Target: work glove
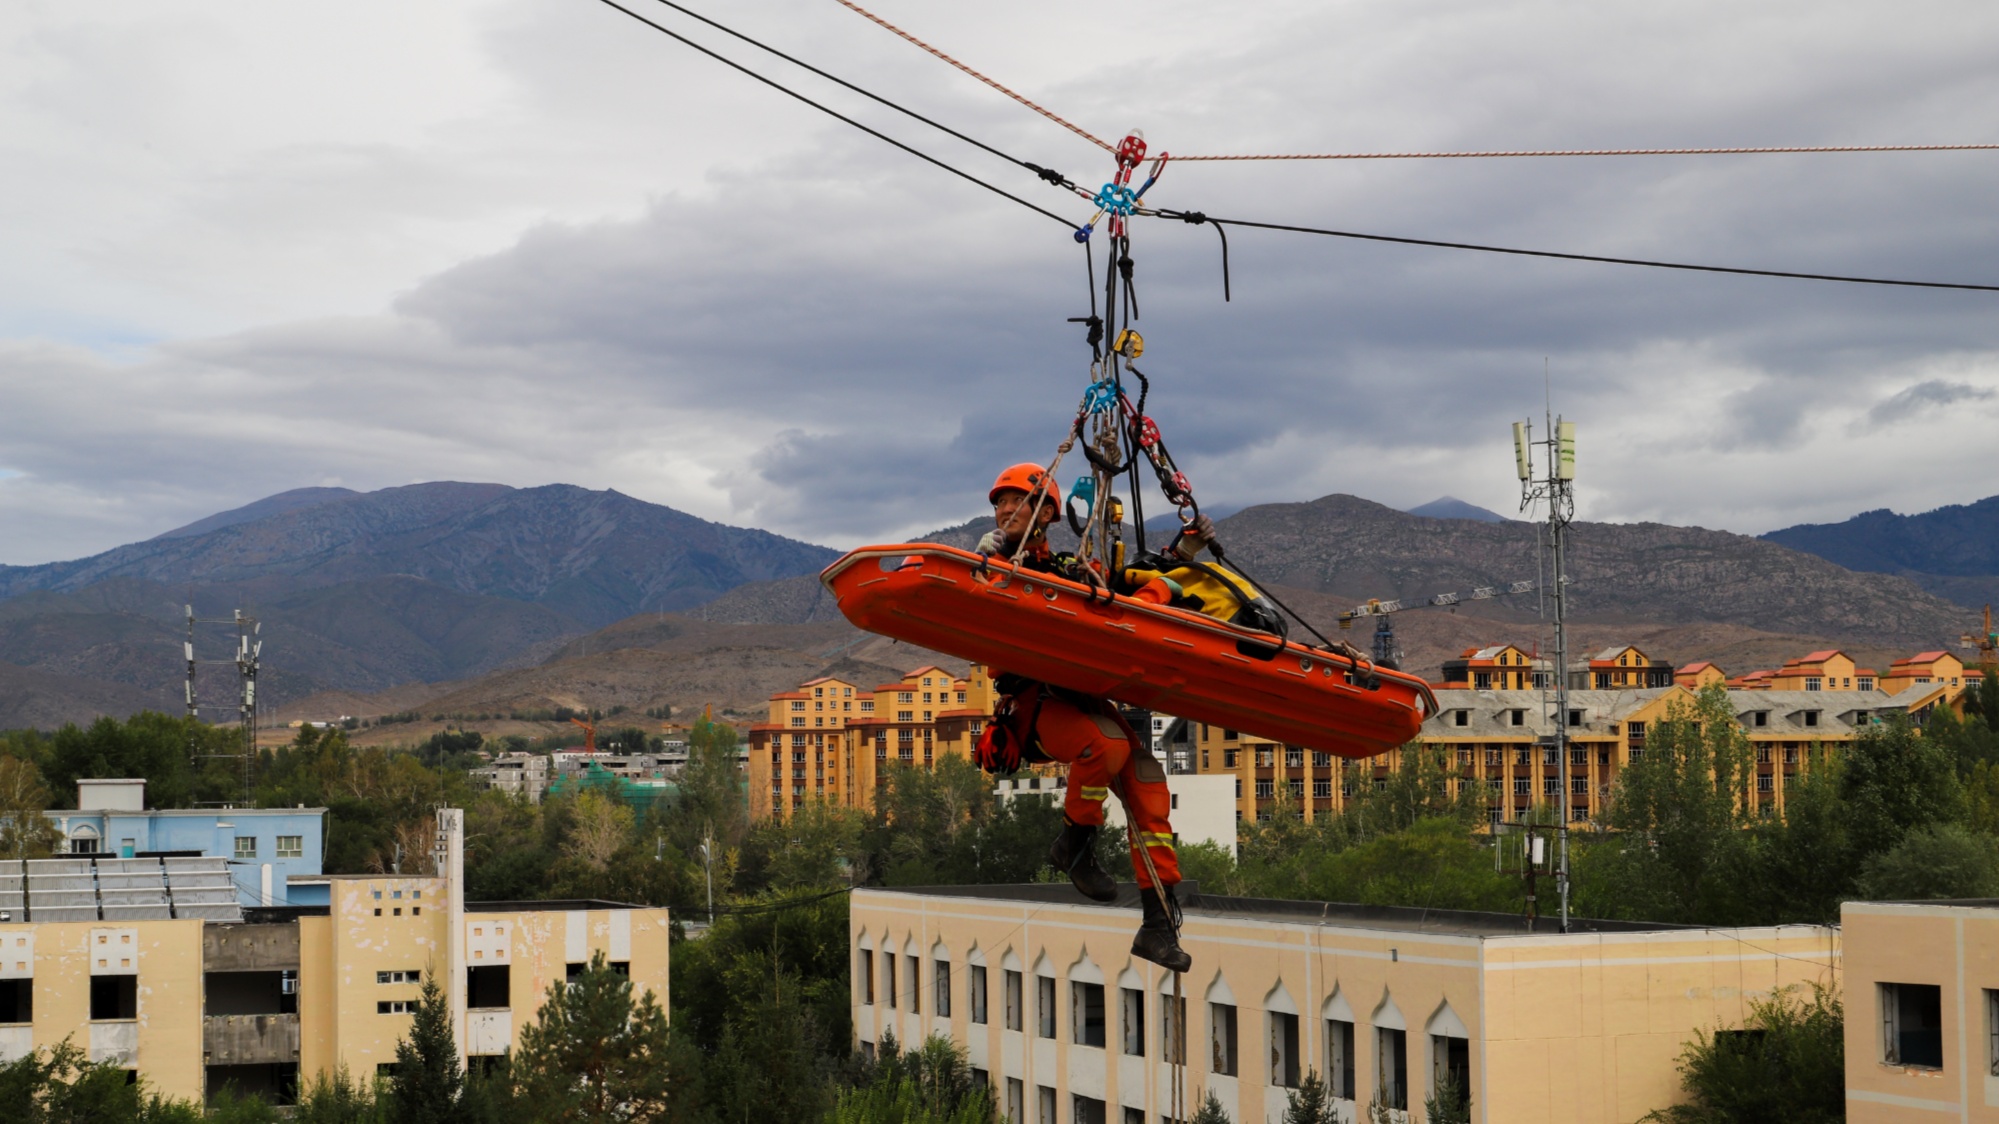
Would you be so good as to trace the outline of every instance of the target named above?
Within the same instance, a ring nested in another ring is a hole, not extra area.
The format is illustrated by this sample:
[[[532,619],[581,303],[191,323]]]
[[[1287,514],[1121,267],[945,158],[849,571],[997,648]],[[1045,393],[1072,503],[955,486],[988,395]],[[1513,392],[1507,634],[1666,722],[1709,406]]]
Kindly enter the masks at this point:
[[[1005,547],[1005,537],[999,530],[995,529],[984,534],[979,541],[976,549],[979,554],[992,556],[1003,554]]]
[[[1197,515],[1193,522],[1183,528],[1173,547],[1173,552],[1183,560],[1190,561],[1194,560],[1201,550],[1213,543],[1216,537],[1215,527],[1211,519],[1204,515]]]

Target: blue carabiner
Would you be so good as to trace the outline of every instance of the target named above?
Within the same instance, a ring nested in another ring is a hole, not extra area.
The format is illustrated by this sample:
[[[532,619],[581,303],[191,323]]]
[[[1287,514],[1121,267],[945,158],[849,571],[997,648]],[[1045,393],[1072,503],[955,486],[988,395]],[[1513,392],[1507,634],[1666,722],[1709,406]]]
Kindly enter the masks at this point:
[[[1093,509],[1096,495],[1096,482],[1093,476],[1080,476],[1076,481],[1071,490],[1070,497],[1072,501],[1079,500],[1085,503],[1086,507]]]
[[[1087,390],[1083,403],[1083,413],[1092,414],[1109,412],[1115,407],[1118,397],[1118,389],[1113,381],[1107,379],[1093,383]]]
[[[1114,183],[1105,183],[1092,201],[1100,208],[1110,214],[1121,217],[1129,217],[1133,212],[1136,202],[1136,194],[1130,186]]]

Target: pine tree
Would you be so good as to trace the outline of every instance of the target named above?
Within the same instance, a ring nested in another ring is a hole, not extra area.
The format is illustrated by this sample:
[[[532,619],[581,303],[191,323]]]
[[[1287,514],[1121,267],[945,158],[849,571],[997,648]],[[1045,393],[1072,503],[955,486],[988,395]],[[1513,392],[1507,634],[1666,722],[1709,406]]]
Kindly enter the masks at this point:
[[[1309,1072],[1296,1090],[1287,1093],[1287,1106],[1281,1124],[1335,1124],[1337,1119],[1331,1097],[1325,1083],[1314,1069]]]
[[[1189,1124],[1231,1124],[1230,1118],[1221,1103],[1212,1090],[1207,1090],[1201,1105],[1192,1118]]]
[[[458,1101],[465,1084],[453,1037],[449,1004],[434,978],[426,977],[422,985],[419,1002],[409,1036],[397,1045],[396,1067],[385,1102],[389,1124],[458,1124]]]
[[[642,1124],[688,1118],[698,1105],[681,1087],[690,1065],[682,1052],[674,1050],[665,1014],[649,990],[634,1004],[630,979],[609,969],[603,952],[594,953],[587,971],[575,981],[554,980],[547,992],[536,1023],[523,1029],[513,1071],[526,1117],[540,1124],[596,1124],[612,1120]]]

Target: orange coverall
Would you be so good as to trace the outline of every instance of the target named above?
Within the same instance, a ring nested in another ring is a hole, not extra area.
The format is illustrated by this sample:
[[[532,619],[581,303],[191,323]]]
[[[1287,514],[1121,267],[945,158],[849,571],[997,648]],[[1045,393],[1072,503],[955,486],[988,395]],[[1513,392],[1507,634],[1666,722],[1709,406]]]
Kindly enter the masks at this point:
[[[1042,685],[1034,737],[1045,756],[1070,766],[1064,808],[1069,820],[1079,825],[1100,826],[1105,822],[1104,802],[1114,789],[1125,806],[1132,843],[1131,858],[1139,886],[1150,889],[1153,882],[1137,849],[1141,843],[1150,855],[1161,884],[1175,886],[1181,879],[1170,821],[1171,799],[1164,768],[1112,704],[1100,700],[1088,711]]]

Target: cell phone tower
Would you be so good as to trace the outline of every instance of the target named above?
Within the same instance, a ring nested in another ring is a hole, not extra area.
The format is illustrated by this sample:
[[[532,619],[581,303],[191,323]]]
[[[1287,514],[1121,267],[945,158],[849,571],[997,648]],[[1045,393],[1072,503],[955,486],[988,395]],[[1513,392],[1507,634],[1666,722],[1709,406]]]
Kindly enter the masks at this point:
[[[1558,417],[1543,418],[1547,437],[1535,441],[1531,421],[1513,423],[1517,473],[1522,486],[1521,511],[1529,511],[1537,502],[1546,501],[1548,510],[1547,536],[1552,560],[1549,588],[1553,612],[1556,706],[1554,734],[1559,772],[1557,867],[1560,932],[1569,931],[1571,884],[1569,854],[1569,833],[1571,793],[1569,731],[1571,713],[1568,700],[1569,682],[1565,624],[1566,565],[1565,556],[1567,530],[1574,517],[1575,425]],[[1536,477],[1536,450],[1545,475]]]
[[[190,756],[207,759],[226,758],[238,760],[243,788],[243,804],[252,803],[257,730],[256,681],[260,666],[261,641],[259,637],[261,622],[237,609],[230,618],[198,618],[191,604],[185,606],[187,631],[184,647],[186,663],[186,713],[189,718],[199,720],[201,710],[233,710],[237,711],[241,734],[240,752],[231,754],[201,753],[196,745],[190,744]],[[230,703],[205,703],[200,701],[197,684],[199,664],[233,665],[239,687],[236,700]],[[196,653],[196,626],[212,624],[233,625],[236,642],[232,657],[224,659],[200,659]]]

